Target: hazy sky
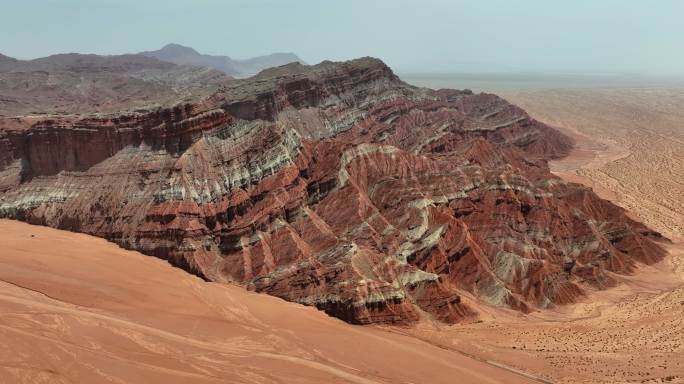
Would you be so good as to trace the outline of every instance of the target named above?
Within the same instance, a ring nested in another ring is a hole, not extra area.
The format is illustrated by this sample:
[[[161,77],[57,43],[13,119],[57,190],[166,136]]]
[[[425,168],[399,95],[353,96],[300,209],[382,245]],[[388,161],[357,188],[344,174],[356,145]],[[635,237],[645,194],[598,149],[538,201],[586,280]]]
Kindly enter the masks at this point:
[[[593,72],[623,72],[684,75],[684,0],[674,0],[376,0],[198,0],[192,1],[148,0],[0,0],[0,53],[19,58],[32,58],[63,52],[114,54],[156,49],[171,41],[191,46],[201,52],[243,58],[278,51],[294,52],[311,64],[325,59],[340,60],[369,55],[381,58],[399,72],[508,71]]]

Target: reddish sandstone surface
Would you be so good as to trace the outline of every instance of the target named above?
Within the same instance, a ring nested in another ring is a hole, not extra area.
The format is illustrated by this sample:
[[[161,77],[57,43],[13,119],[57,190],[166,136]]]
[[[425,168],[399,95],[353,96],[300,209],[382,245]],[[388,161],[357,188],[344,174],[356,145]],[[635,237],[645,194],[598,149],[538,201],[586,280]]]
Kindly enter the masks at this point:
[[[496,96],[465,91],[420,89],[402,83],[382,61],[365,58],[343,63],[324,62],[313,67],[293,64],[264,71],[253,78],[225,83],[217,92],[197,103],[127,114],[3,119],[0,125],[0,216],[104,237],[124,247],[157,256],[211,281],[235,281],[255,290],[316,307],[351,323],[413,323],[424,317],[450,322],[477,316],[477,302],[526,311],[574,302],[589,287],[602,289],[614,284],[613,274],[630,274],[638,263],[650,264],[663,258],[665,251],[652,240],[661,236],[626,216],[624,210],[596,196],[588,187],[566,182],[551,174],[546,161],[568,154],[573,141]]]

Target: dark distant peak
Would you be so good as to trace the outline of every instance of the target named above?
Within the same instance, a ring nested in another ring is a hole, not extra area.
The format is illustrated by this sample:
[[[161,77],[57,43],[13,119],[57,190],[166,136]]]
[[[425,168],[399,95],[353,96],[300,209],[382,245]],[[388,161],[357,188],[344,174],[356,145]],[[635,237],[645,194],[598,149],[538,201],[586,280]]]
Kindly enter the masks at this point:
[[[176,43],[168,43],[161,48],[161,50],[176,49],[188,49],[195,50],[190,47],[186,46]]]
[[[202,54],[192,48],[174,43],[170,43],[158,50],[154,51],[141,52],[140,55],[157,58],[162,61],[183,65],[189,65],[213,68],[232,76],[247,77],[258,73],[266,68],[275,67],[292,62],[304,62],[293,53],[281,52],[240,60],[231,59],[229,56]]]
[[[156,52],[161,52],[170,54],[181,55],[201,55],[195,49],[175,43],[171,43],[166,45]]]
[[[192,65],[207,66],[206,64],[201,62],[203,56],[193,48],[172,43],[166,45],[160,49],[155,51],[150,51],[140,52],[140,55],[153,58],[164,61],[184,65]]]
[[[140,55],[179,65],[186,65],[213,68],[223,72],[226,74],[231,75],[238,73],[232,64],[230,58],[223,56],[213,56],[201,54],[192,48],[173,43],[167,45],[156,51],[149,51],[138,53]]]
[[[269,57],[288,58],[296,59],[296,61],[301,61],[297,55],[293,53],[289,52],[277,52],[267,55]]]
[[[278,52],[270,54],[247,59],[241,61],[246,62],[264,62],[271,61],[281,63],[281,65],[293,62],[298,62],[302,64],[306,64],[303,60],[299,58],[296,54],[287,52]]]
[[[0,62],[4,62],[9,61],[14,62],[18,61],[17,59],[1,54],[0,55]]]
[[[16,59],[5,55],[0,54],[0,72],[4,72],[11,71],[17,67],[21,66],[22,61]]]

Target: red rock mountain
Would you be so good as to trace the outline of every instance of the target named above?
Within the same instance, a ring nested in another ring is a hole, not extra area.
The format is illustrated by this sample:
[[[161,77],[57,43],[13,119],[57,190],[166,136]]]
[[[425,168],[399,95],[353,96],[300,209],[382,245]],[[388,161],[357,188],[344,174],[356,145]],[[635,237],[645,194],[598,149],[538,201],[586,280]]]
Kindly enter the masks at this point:
[[[638,263],[653,263],[665,254],[653,240],[660,236],[627,217],[622,209],[596,196],[588,187],[564,182],[550,173],[546,160],[568,154],[572,141],[495,95],[452,90],[435,91],[406,85],[377,59],[365,58],[342,63],[324,62],[313,67],[294,64],[267,70],[252,78],[227,82],[219,91],[197,103],[179,104],[172,108],[105,115],[5,118],[0,123],[0,216],[91,234],[163,259],[212,281],[236,281],[252,289],[319,308],[351,323],[411,323],[425,316],[448,322],[476,316],[478,302],[526,311],[572,302],[589,286],[601,288],[612,284],[611,273],[629,274]]]

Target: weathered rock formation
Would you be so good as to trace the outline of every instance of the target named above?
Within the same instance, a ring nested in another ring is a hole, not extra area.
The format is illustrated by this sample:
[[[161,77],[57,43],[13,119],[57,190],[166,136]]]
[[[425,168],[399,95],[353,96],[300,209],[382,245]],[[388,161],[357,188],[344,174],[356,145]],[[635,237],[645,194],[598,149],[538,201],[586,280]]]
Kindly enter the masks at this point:
[[[249,288],[317,307],[346,321],[357,323],[410,323],[426,315],[449,323],[477,314],[472,300],[526,311],[574,301],[587,286],[606,287],[613,283],[612,273],[629,274],[638,263],[653,263],[665,253],[652,239],[660,236],[627,217],[624,211],[580,185],[563,182],[549,172],[546,160],[566,154],[573,143],[560,133],[530,118],[525,112],[494,95],[466,91],[418,89],[401,82],[382,61],[366,58],[343,63],[325,62],[315,66],[291,65],[267,70],[250,79],[230,82],[201,102],[143,112],[102,116],[3,119],[0,134],[0,216],[101,236],[126,247],[156,256],[212,281],[237,281]]]

